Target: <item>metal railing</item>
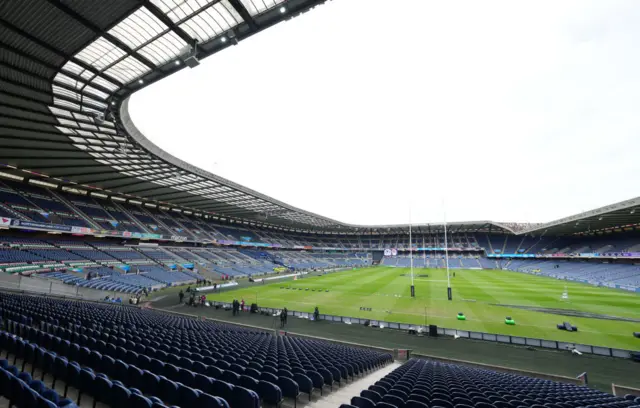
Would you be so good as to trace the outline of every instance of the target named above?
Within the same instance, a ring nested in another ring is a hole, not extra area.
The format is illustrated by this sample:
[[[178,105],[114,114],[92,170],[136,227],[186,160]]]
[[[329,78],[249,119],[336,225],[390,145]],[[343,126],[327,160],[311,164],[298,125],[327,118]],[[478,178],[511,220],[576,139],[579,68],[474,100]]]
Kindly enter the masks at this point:
[[[489,333],[455,329],[437,327],[438,336],[439,335],[486,341],[508,344],[535,347],[556,350],[565,350],[569,351],[574,349],[582,353],[621,358],[630,359],[633,351],[629,350],[566,342],[534,338]],[[410,324],[384,321],[344,316],[320,314],[318,319],[329,321],[363,325],[367,322],[371,325],[391,329],[408,331],[411,329],[428,335],[428,327]],[[312,319],[313,313],[288,310],[290,316]],[[279,313],[281,309],[259,307],[258,311],[265,311],[271,314],[275,314]],[[210,302],[214,305],[231,306],[231,303],[223,302]],[[245,307],[249,307],[248,303]]]
[[[77,286],[51,280],[38,278],[32,278],[20,275],[12,275],[0,274],[0,289],[37,294],[51,295],[84,299],[91,300],[99,300],[103,299],[107,296],[114,297],[121,297],[125,302],[125,294],[119,292],[99,290]]]

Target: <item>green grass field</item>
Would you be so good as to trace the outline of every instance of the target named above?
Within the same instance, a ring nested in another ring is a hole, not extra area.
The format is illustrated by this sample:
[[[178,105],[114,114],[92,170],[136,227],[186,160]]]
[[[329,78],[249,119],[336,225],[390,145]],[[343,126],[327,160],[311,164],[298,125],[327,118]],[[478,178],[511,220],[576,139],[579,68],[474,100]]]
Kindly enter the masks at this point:
[[[640,323],[584,317],[567,316],[503,306],[508,305],[555,309],[565,309],[612,316],[640,319],[640,295],[621,291],[513,272],[494,270],[456,270],[456,277],[451,279],[454,301],[448,301],[446,294],[446,271],[436,269],[415,269],[413,274],[429,277],[415,277],[416,298],[410,298],[410,270],[405,268],[375,267],[300,279],[296,281],[279,281],[269,284],[257,284],[239,289],[208,295],[209,300],[229,302],[233,299],[243,299],[249,304],[256,301],[260,306],[310,312],[317,306],[323,314],[339,315],[420,325],[435,324],[442,327],[530,337],[635,350],[640,350],[640,340],[632,336],[632,332],[640,330]],[[567,321],[579,328],[578,332],[559,331],[555,324]],[[509,326],[504,323],[505,316],[514,317],[516,326]],[[462,311],[467,317],[467,321],[458,321],[455,316]],[[560,300],[566,285],[569,296],[569,300]],[[281,287],[302,288],[310,290],[288,290]],[[361,311],[359,307],[370,307],[373,311]]]

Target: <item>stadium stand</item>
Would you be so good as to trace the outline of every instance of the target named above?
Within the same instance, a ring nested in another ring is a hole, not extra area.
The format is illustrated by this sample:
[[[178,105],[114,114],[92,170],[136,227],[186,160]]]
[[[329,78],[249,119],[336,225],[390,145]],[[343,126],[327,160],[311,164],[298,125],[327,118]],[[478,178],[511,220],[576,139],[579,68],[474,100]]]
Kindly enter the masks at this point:
[[[194,62],[324,3],[318,0],[274,1],[148,1],[112,0],[108,2],[31,0],[5,6],[0,17],[3,57],[0,66],[0,121],[5,137],[0,138],[5,157],[0,175],[0,270],[77,286],[134,294],[203,278],[180,263],[194,263],[214,273],[236,277],[272,272],[274,268],[327,269],[369,266],[382,249],[395,250],[394,255],[376,259],[389,266],[408,267],[407,248],[422,247],[427,254],[413,257],[414,267],[445,268],[444,247],[449,249],[449,268],[505,269],[640,291],[640,275],[633,259],[640,259],[640,201],[634,199],[543,224],[484,221],[450,223],[446,241],[443,224],[414,225],[411,243],[407,226],[354,226],[302,210],[188,164],[155,146],[134,126],[128,108],[130,94],[187,66],[183,51],[192,44],[198,44]],[[357,350],[244,331],[236,328],[145,312],[91,305],[82,310],[76,303],[12,296],[1,297],[3,319],[33,319],[44,324],[60,323],[54,332],[77,346],[68,355],[59,341],[54,359],[64,355],[69,372],[77,373],[72,360],[79,357],[78,371],[87,382],[77,381],[82,392],[97,393],[112,405],[149,407],[162,402],[173,403],[172,392],[191,405],[223,406],[227,403],[191,389],[199,350],[208,350],[206,373],[225,376],[225,382],[204,379],[205,392],[219,390],[232,406],[256,406],[258,396],[277,405],[279,398],[309,389],[307,378],[269,377],[267,367],[303,369],[314,387],[342,379],[341,362],[353,370],[364,368],[357,361],[382,362]],[[41,403],[36,394],[49,392],[9,365],[0,363],[0,370],[30,406]],[[107,367],[110,356],[121,359],[114,378],[96,374],[94,350]],[[248,365],[242,366],[242,359],[260,361],[263,370],[256,379]],[[433,372],[446,379],[459,371],[438,368]],[[219,352],[229,345],[239,346],[235,354]],[[483,382],[464,383],[484,392]],[[203,24],[203,16],[216,20],[216,24]],[[126,368],[129,384],[119,377]],[[254,379],[235,378],[238,371]],[[48,361],[38,353],[37,364]],[[531,260],[508,255],[531,255]],[[46,335],[44,346],[54,346]],[[28,341],[43,340],[42,333]],[[21,327],[20,335],[34,328]],[[158,242],[157,247],[139,245]],[[158,400],[147,398],[159,392]]]
[[[510,408],[514,407],[549,408],[601,407],[608,408],[639,407],[640,397],[636,400],[613,396],[606,393],[581,386],[463,366],[416,359],[412,359],[351,399],[351,404],[343,404],[340,408],[362,408],[385,407],[424,408],[432,407],[455,408]]]
[[[301,392],[308,394],[378,368],[392,361],[392,355],[314,340],[276,336],[271,333],[114,305],[100,305],[67,300],[43,299],[21,295],[7,295],[0,299],[0,315],[6,323],[5,330],[0,331],[0,347],[24,367],[28,364],[40,371],[42,380],[49,374],[67,396],[70,388],[77,389],[76,403],[87,397],[115,406],[166,406],[170,405],[245,408],[258,408],[262,404],[279,405],[284,398],[297,400]],[[0,362],[0,374],[14,382],[7,372],[18,378],[20,369]],[[24,378],[25,384],[16,395],[21,397],[31,382]],[[37,393],[29,396],[37,401]]]
[[[632,264],[623,264],[577,261],[555,260],[513,260],[502,268],[522,272],[531,272],[535,271],[544,276],[548,276],[556,278],[595,284],[624,285],[640,287],[640,266]]]
[[[237,277],[270,273],[278,266],[296,269],[318,269],[359,267],[372,265],[371,251],[335,251],[284,250],[204,247],[154,246],[128,246],[99,240],[37,239],[0,235],[0,270],[24,266],[34,270],[46,264],[59,264],[63,267],[129,264],[134,265],[147,265],[158,264],[173,268],[173,265],[198,264],[222,275]],[[520,272],[537,273],[546,276],[608,286],[640,287],[639,269],[632,262],[601,260],[597,258],[581,259],[572,258],[580,253],[563,253],[569,250],[605,250],[628,251],[638,246],[635,236],[612,237],[594,239],[589,237],[563,237],[546,240],[532,237],[494,236],[491,241],[486,234],[460,234],[457,238],[459,246],[472,241],[479,247],[460,247],[449,252],[449,268],[454,269],[506,269]],[[414,252],[413,265],[417,268],[445,268],[443,251]],[[411,262],[407,250],[393,256],[385,256],[381,261],[382,266],[409,267]],[[530,255],[553,256],[553,258],[486,258],[492,255],[509,256],[511,252]],[[425,240],[437,245],[440,235],[424,236]],[[381,244],[396,238],[383,237],[377,241]],[[498,251],[503,253],[496,254],[494,246],[502,246]],[[222,230],[228,233],[232,229],[228,228]],[[488,250],[484,245],[491,246]]]

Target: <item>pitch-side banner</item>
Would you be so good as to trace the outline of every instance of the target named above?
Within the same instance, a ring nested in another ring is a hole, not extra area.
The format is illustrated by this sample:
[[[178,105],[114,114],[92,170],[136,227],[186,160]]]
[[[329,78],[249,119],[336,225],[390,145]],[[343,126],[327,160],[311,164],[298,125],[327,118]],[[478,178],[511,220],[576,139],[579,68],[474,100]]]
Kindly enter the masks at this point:
[[[19,219],[15,219],[11,221],[11,225],[18,228],[27,229],[37,230],[67,232],[71,232],[72,228],[71,226],[55,224],[50,224],[38,222],[18,220]]]
[[[487,254],[487,257],[492,258],[536,258],[536,254]]]

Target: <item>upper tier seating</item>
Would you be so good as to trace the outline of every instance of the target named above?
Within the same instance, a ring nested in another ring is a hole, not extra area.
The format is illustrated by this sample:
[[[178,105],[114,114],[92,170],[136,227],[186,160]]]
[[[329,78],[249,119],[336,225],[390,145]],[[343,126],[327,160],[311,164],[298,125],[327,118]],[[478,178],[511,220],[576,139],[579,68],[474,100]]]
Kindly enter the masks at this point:
[[[520,407],[543,408],[563,408],[590,407],[612,408],[639,407],[640,399],[635,400],[618,397],[582,386],[463,366],[416,359],[412,359],[351,399],[351,405],[343,404],[344,408],[353,407],[366,408],[381,407],[426,408],[430,407],[457,408],[513,408]]]
[[[243,408],[258,408],[261,404],[278,405],[285,396],[296,400],[301,392],[308,393],[346,380],[392,361],[392,355],[319,341],[276,336],[271,333],[111,304],[100,304],[9,294],[0,298],[0,313],[9,333],[0,332],[0,348],[37,364],[42,355],[41,369],[58,377],[62,381],[71,381],[70,371],[86,381],[76,383],[82,392],[110,402],[112,406],[151,407],[155,397],[158,408],[170,405]],[[213,405],[208,396],[217,396],[226,405]],[[119,404],[113,404],[116,394],[123,397]],[[127,405],[128,400],[141,398],[145,400]],[[146,397],[134,397],[134,388]]]

